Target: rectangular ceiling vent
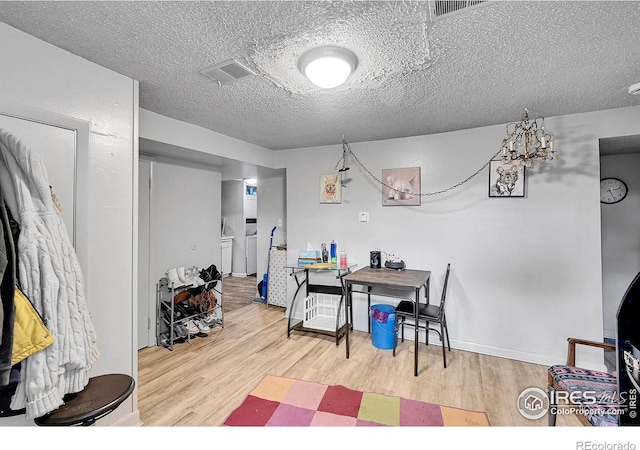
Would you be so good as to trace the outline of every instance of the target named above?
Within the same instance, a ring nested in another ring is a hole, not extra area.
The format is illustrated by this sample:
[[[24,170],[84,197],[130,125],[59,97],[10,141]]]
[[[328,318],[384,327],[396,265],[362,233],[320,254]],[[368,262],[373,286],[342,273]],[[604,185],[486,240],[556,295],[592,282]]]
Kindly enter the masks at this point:
[[[256,74],[236,59],[232,59],[200,71],[201,74],[217,82],[221,85],[229,84],[241,79]]]
[[[462,0],[458,1],[436,0],[431,0],[429,3],[429,9],[432,20],[444,17],[477,6],[491,2],[488,0]]]

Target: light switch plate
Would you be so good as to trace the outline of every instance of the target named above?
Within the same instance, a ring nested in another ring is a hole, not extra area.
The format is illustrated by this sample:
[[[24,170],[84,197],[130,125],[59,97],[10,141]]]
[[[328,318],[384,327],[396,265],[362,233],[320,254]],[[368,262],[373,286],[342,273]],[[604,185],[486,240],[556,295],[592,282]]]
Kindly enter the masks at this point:
[[[367,212],[359,212],[359,222],[368,222],[369,220],[369,213]]]

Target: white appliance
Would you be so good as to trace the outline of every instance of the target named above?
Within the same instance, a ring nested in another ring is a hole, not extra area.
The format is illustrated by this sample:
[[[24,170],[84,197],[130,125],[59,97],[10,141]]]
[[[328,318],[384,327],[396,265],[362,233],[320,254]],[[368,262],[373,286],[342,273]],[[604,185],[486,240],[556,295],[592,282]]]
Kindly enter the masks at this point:
[[[233,237],[221,237],[221,259],[222,263],[221,272],[223,276],[227,276],[231,274],[232,270],[233,241]]]
[[[246,273],[248,275],[252,275],[257,273],[257,235],[253,235],[251,236],[246,236],[246,260],[247,264]]]

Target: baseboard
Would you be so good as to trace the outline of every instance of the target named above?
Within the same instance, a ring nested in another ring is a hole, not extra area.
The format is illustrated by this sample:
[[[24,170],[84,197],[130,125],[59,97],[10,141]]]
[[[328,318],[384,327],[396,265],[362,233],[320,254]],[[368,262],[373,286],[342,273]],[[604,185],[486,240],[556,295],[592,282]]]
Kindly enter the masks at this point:
[[[452,340],[451,347],[458,349],[486,355],[547,366],[558,364],[564,364],[567,360],[558,361],[558,357],[553,355],[537,354],[508,349]],[[598,362],[592,361],[588,364],[590,369],[606,372],[607,368],[604,361]]]
[[[567,359],[559,360],[557,355],[553,355],[539,354],[504,348],[471,343],[463,341],[451,340],[450,343],[452,349],[456,349],[491,356],[547,366],[558,364],[563,364]],[[588,361],[588,368],[607,372],[606,364],[602,361]],[[440,345],[440,341],[437,334],[430,334],[429,345]],[[413,341],[414,335],[413,331],[405,334],[405,340]],[[424,331],[421,330],[419,334],[419,342],[424,342]],[[368,331],[366,329],[357,331]]]
[[[113,427],[137,427],[144,426],[140,419],[139,410],[129,413],[125,416],[120,418],[116,421],[107,425]],[[106,415],[105,419],[108,417]]]
[[[238,277],[247,277],[247,273],[237,273],[233,272],[232,271],[231,276]]]

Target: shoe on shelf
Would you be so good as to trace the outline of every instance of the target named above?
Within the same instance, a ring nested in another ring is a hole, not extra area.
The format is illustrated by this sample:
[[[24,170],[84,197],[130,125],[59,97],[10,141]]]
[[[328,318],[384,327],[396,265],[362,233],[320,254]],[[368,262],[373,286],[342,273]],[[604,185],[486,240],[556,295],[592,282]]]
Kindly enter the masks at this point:
[[[213,312],[208,312],[202,319],[202,320],[206,325],[211,326],[212,324],[215,326],[217,318],[217,315]]]
[[[166,273],[169,283],[169,284],[173,283],[173,288],[175,289],[184,287],[187,285],[180,278],[178,274],[177,269],[173,268],[174,269],[169,269]]]
[[[171,306],[165,302],[162,302],[163,307],[162,310],[164,317],[167,322],[171,322]],[[182,311],[174,305],[174,315],[173,320],[175,321],[183,319],[186,317]]]
[[[176,323],[175,325],[174,323],[174,338],[186,338],[188,335],[187,330],[184,325],[180,323]]]
[[[204,286],[205,284],[204,280],[198,275],[198,270],[196,266],[184,269],[184,279],[189,282],[193,284],[197,287]]]
[[[197,325],[196,325],[192,319],[188,319],[184,324],[187,330],[190,335],[195,335],[200,332],[200,330]]]
[[[192,287],[193,288],[198,287],[198,284],[194,281],[189,278],[187,270],[183,267],[178,267],[177,270],[176,268],[178,277],[183,284],[184,285],[188,287]]]
[[[200,332],[205,333],[206,333],[212,330],[211,329],[202,319],[194,319],[194,322],[198,328]]]

